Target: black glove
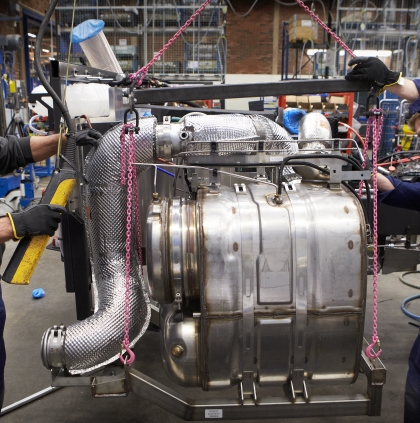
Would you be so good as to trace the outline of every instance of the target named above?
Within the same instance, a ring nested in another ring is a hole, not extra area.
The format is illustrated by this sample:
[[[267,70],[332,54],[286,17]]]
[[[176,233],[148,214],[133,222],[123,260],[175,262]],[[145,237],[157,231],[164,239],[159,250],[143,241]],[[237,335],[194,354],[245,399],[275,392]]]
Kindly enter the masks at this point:
[[[371,83],[381,89],[380,93],[388,86],[396,84],[399,80],[401,76],[401,72],[396,72],[390,71],[384,63],[380,59],[373,57],[355,57],[347,64],[350,66],[356,65],[354,69],[345,76],[345,79],[351,81],[366,81]]]
[[[73,138],[75,141],[77,146],[82,146],[91,145],[95,147],[96,147],[100,144],[98,140],[102,137],[102,134],[98,131],[94,129],[87,129],[85,130],[81,130],[74,133],[72,132],[67,134],[68,139],[69,138]]]
[[[53,236],[58,227],[58,225],[61,221],[61,213],[65,213],[66,209],[62,206],[51,204],[39,204],[27,208],[21,212],[11,213],[6,213],[12,224],[15,239],[19,239],[28,236],[42,235],[45,234]]]

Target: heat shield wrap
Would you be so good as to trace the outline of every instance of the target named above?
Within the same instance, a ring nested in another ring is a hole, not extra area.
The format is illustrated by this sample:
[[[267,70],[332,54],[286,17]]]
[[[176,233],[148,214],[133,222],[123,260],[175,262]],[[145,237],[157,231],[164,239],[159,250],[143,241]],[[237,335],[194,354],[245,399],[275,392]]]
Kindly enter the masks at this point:
[[[184,141],[181,145],[182,149],[190,155],[209,154],[211,147],[211,142],[218,142],[218,151],[220,155],[243,154],[249,151],[253,151],[258,149],[258,140],[264,140],[264,149],[269,155],[271,150],[273,150],[272,154],[279,154],[278,149],[287,154],[295,154],[298,149],[297,145],[293,141],[291,137],[281,126],[261,115],[243,115],[237,114],[215,115],[201,115],[191,114],[184,117],[184,130],[191,133],[192,139]]]
[[[68,326],[63,347],[64,363],[71,374],[87,372],[109,363],[118,358],[124,334],[125,284],[127,185],[121,185],[121,144],[120,140],[121,124],[104,134],[97,149],[91,151],[86,160],[85,174],[89,183],[84,189],[84,201],[85,217],[91,260],[94,276],[93,281],[97,295],[94,314],[85,320]],[[146,330],[150,319],[150,307],[137,253],[135,231],[133,231],[131,251],[130,282],[130,329],[129,334],[130,346],[134,345]],[[156,129],[156,120],[153,116],[140,119],[140,132],[134,135],[135,145],[135,162],[152,162]],[[146,167],[137,167],[138,174]],[[126,140],[126,151],[128,151],[128,134]]]

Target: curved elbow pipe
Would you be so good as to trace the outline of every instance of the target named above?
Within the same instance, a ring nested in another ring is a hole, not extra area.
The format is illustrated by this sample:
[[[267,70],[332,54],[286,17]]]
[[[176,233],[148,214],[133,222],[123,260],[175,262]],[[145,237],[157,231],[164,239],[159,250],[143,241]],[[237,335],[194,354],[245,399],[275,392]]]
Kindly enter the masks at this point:
[[[42,350],[44,364],[47,368],[65,366],[73,375],[93,370],[118,359],[124,335],[126,235],[127,185],[121,185],[121,143],[120,138],[121,124],[110,130],[102,137],[98,148],[87,158],[85,173],[89,183],[85,186],[84,199],[86,227],[95,286],[94,291],[97,295],[94,314],[83,321],[70,325],[62,330],[50,329],[44,334]],[[130,274],[130,326],[129,331],[130,347],[134,345],[146,330],[150,319],[150,306],[141,271],[140,261],[137,255],[135,235],[132,240]],[[156,119],[152,117],[140,119],[140,130],[138,134],[134,134],[136,162],[152,162],[156,129]],[[139,167],[137,173],[146,168]],[[54,339],[56,333],[60,337]],[[51,348],[55,344],[57,348]]]

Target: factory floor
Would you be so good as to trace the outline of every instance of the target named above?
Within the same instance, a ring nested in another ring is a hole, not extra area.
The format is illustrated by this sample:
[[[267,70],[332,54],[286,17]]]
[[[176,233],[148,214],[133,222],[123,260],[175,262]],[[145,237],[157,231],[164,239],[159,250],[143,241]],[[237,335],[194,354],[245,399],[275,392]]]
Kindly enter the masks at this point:
[[[42,364],[40,357],[40,341],[45,330],[55,324],[76,322],[74,296],[65,292],[63,267],[59,252],[46,250],[34,274],[30,286],[14,286],[1,282],[7,310],[7,320],[5,332],[5,340],[7,349],[5,408],[50,386],[50,373]],[[379,315],[378,328],[383,350],[381,357],[388,371],[383,393],[382,417],[341,417],[290,419],[276,419],[272,422],[311,422],[382,422],[397,423],[403,421],[403,399],[408,356],[418,330],[400,310],[401,301],[408,296],[415,295],[418,291],[399,282],[399,273],[379,277]],[[183,421],[168,412],[132,393],[126,397],[93,399],[89,387],[65,387],[3,415],[1,419],[3,423],[29,422],[34,423],[67,423],[85,421],[106,423],[110,422],[173,423]],[[172,387],[162,368],[159,350],[159,333],[147,331],[138,343],[135,367],[144,373]],[[198,389],[179,388],[181,392],[191,398],[209,395],[214,398],[226,397],[226,392],[208,394]],[[366,328],[367,338],[371,333],[371,288],[372,277],[369,277],[368,309]],[[45,298],[34,300],[31,295],[34,288],[44,288]],[[7,263],[16,245],[9,241],[3,263]],[[366,378],[360,374],[356,387],[364,392]],[[420,301],[411,303],[410,311],[420,315]],[[420,275],[409,275],[410,281],[420,284]],[[340,393],[344,388],[338,386],[335,392]],[[249,422],[262,422],[261,418]]]

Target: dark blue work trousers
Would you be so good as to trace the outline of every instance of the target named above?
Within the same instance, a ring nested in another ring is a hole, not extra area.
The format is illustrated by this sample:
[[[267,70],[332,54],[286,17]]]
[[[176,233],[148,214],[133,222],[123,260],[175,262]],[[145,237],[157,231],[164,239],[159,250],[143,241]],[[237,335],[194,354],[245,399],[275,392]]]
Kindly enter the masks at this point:
[[[6,314],[4,302],[2,297],[1,284],[0,285],[0,409],[2,408],[4,396],[4,371],[6,359],[6,353],[3,335],[6,318]]]
[[[409,368],[407,376],[405,392],[404,417],[404,423],[420,423],[420,332],[413,345],[409,358]]]

